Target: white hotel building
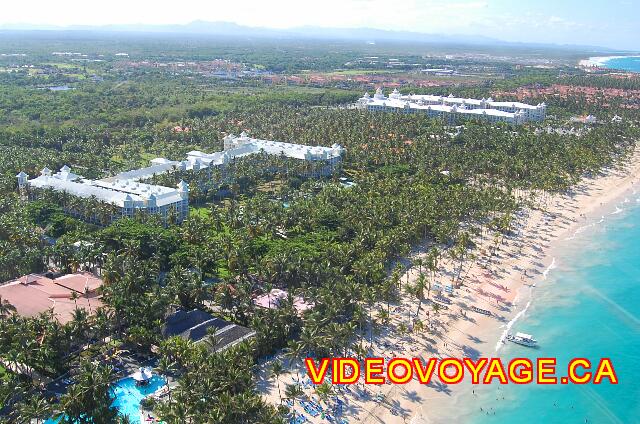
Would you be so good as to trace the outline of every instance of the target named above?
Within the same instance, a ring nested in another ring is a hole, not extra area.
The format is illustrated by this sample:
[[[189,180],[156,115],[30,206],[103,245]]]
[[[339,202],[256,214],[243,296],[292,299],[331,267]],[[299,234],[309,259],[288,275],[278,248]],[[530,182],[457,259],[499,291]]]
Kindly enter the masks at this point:
[[[173,211],[177,222],[182,222],[188,215],[188,185],[183,180],[174,188],[141,183],[137,180],[142,178],[123,178],[113,177],[100,180],[90,180],[72,172],[70,168],[65,165],[56,174],[45,167],[38,177],[28,180],[28,175],[23,172],[17,175],[19,188],[23,189],[27,187],[31,189],[30,197],[38,198],[37,191],[49,189],[59,192],[64,192],[70,195],[88,199],[93,198],[100,202],[104,202],[116,206],[118,211],[111,219],[116,219],[120,217],[132,217],[136,212],[143,211],[152,214],[160,214],[164,222],[167,222],[170,212]]]
[[[338,144],[334,144],[330,147],[304,145],[252,138],[243,132],[240,136],[230,135],[224,137],[224,151],[208,154],[198,151],[187,152],[187,161],[200,169],[212,166],[224,166],[235,159],[254,154],[262,153],[274,156],[283,156],[287,158],[323,165],[316,168],[314,172],[308,175],[314,177],[330,175],[341,160],[344,149]]]
[[[517,125],[530,121],[541,121],[545,119],[546,113],[546,106],[543,102],[535,106],[519,102],[497,102],[490,98],[486,99],[471,99],[457,98],[452,95],[446,97],[431,95],[403,95],[396,89],[387,98],[379,87],[373,97],[367,93],[357,101],[356,106],[361,109],[372,111],[379,111],[407,113],[423,113],[430,117],[438,117],[443,119],[451,125],[460,119],[474,119],[492,122],[504,122]]]
[[[161,215],[165,223],[171,211],[175,213],[177,223],[182,221],[189,215],[189,186],[183,180],[174,188],[143,183],[139,181],[174,170],[187,170],[198,171],[212,167],[225,167],[235,159],[253,154],[262,153],[323,164],[311,176],[330,175],[340,161],[344,150],[339,144],[334,144],[330,147],[310,146],[251,138],[243,132],[240,136],[229,135],[224,138],[224,151],[209,154],[198,151],[192,151],[187,154],[187,159],[182,161],[173,161],[163,158],[152,159],[150,166],[120,173],[114,176],[98,180],[91,180],[74,173],[65,165],[55,174],[45,166],[40,176],[29,180],[27,173],[21,172],[17,176],[19,188],[48,189],[84,198],[93,198],[116,206],[120,212],[111,219],[116,219],[121,216],[130,217],[141,211]]]

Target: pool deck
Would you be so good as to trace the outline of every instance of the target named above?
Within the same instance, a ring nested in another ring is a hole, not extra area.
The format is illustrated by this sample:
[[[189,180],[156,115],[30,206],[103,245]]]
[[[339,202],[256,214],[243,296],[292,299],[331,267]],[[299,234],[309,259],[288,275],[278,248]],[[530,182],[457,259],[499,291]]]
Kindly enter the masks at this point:
[[[178,384],[176,380],[173,377],[166,375],[161,376],[166,380],[166,384],[162,387],[144,398],[152,397],[156,397],[157,399],[161,399],[169,393],[169,391],[176,387]],[[149,423],[154,422],[158,419],[152,411],[144,410],[141,406],[139,411],[141,423]],[[147,419],[150,415],[151,420]],[[168,388],[170,390],[164,390]]]

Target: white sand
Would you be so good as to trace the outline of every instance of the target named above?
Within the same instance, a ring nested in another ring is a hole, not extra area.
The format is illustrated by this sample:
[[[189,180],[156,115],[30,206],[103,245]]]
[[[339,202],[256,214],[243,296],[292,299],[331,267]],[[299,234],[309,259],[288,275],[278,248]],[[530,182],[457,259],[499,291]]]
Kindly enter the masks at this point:
[[[489,258],[488,252],[493,240],[486,240],[475,252],[479,259],[465,262],[462,273],[464,286],[456,290],[450,307],[436,315],[428,301],[423,303],[419,319],[425,324],[431,322],[432,330],[426,329],[419,333],[400,335],[397,328],[401,323],[410,327],[417,308],[417,301],[402,292],[400,304],[391,307],[390,322],[379,334],[374,336],[370,356],[380,356],[387,359],[395,356],[410,357],[445,357],[498,356],[501,340],[515,320],[526,312],[536,282],[543,278],[555,263],[548,253],[555,240],[568,238],[602,218],[604,208],[614,209],[611,203],[640,181],[640,152],[637,152],[623,169],[610,171],[598,178],[585,180],[573,191],[577,194],[549,197],[543,206],[544,210],[529,210],[517,219],[516,234],[510,238],[505,238],[493,257]],[[453,417],[458,417],[469,409],[461,405],[460,395],[472,387],[468,382],[453,386],[445,386],[435,377],[430,385],[420,385],[415,379],[404,385],[367,386],[360,384],[349,387],[350,392],[339,394],[345,402],[343,417],[351,423],[450,423]],[[268,363],[259,372],[258,388],[270,402],[279,403],[278,390],[274,379],[267,377]],[[448,259],[442,259],[436,281],[447,284],[452,281],[458,263]],[[305,370],[299,365],[280,377],[280,385],[283,392],[286,383],[291,383],[297,371],[303,377]],[[419,273],[415,266],[402,277],[403,285],[413,282]],[[468,310],[471,304],[491,311],[493,316],[485,316]],[[318,399],[311,387],[305,392],[313,399]],[[319,417],[313,418],[305,414],[311,422],[327,422]],[[386,306],[381,304],[374,306],[376,312]],[[302,408],[296,403],[296,411],[303,412]],[[375,396],[382,396],[383,400],[377,401]],[[460,314],[461,309],[465,311],[466,317]]]
[[[578,62],[578,66],[590,68],[593,67],[606,67],[605,64],[608,61],[614,59],[618,59],[630,57],[640,57],[638,56],[628,55],[630,56],[602,56],[590,57],[587,59],[583,59]]]

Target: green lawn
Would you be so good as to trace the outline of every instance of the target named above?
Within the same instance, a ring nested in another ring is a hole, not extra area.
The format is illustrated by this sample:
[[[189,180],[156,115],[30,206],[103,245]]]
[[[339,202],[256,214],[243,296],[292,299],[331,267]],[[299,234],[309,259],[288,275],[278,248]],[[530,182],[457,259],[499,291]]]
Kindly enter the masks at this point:
[[[189,211],[190,216],[208,217],[210,213],[209,208],[205,207],[191,207],[190,206]]]

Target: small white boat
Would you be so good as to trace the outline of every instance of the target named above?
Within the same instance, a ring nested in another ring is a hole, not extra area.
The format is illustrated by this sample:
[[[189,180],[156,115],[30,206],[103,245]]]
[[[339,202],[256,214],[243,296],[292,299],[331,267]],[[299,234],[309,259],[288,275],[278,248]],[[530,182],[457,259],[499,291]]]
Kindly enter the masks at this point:
[[[506,339],[514,343],[529,347],[533,347],[537,345],[537,340],[532,337],[534,336],[527,334],[518,332],[514,335],[510,334],[506,335]]]

